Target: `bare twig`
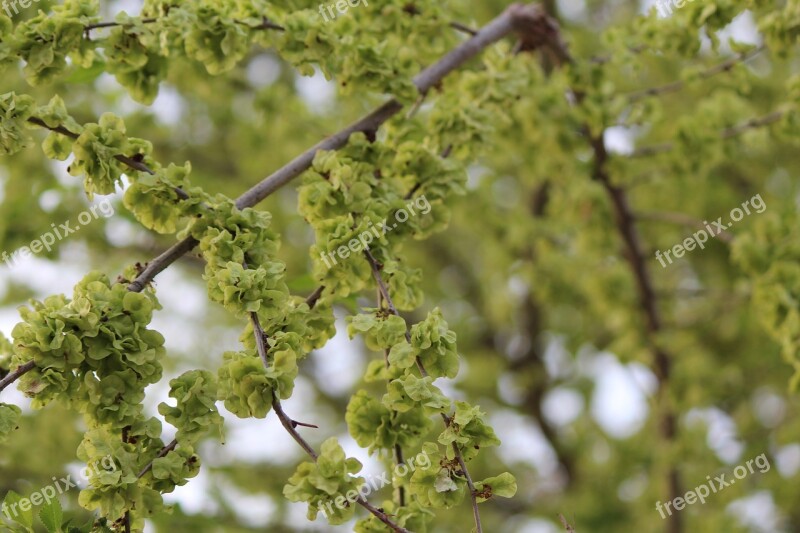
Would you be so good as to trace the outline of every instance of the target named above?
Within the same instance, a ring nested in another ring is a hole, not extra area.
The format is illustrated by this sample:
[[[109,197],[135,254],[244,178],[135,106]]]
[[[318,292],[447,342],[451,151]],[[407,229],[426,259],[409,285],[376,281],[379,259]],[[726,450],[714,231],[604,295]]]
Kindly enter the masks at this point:
[[[780,120],[786,113],[786,111],[779,110],[765,116],[751,119],[741,124],[726,129],[722,131],[721,135],[723,139],[729,139],[737,136],[749,130],[770,125]]]
[[[404,463],[403,450],[399,443],[395,443],[393,451],[394,453],[395,464],[398,466]],[[399,506],[402,507],[406,505],[405,490],[404,486],[401,483],[397,488],[396,494]],[[379,308],[383,308],[385,300],[379,287],[377,290],[377,302]],[[389,357],[390,349],[386,348],[384,351],[384,362],[387,369],[390,367]],[[394,419],[398,414],[396,410],[391,410],[391,417]]]
[[[262,17],[262,22],[255,26],[251,26],[247,23],[243,21],[237,20],[233,20],[238,24],[243,25],[247,27],[252,30],[272,29],[277,31],[284,32],[285,28],[282,26],[269,20],[267,17]]]
[[[404,458],[402,448],[399,444],[395,444],[394,448],[395,462],[397,466],[398,466],[404,463]],[[404,507],[406,505],[405,490],[404,486],[400,485],[398,487],[398,502],[400,507]]]
[[[574,527],[571,525],[569,523],[563,514],[558,514],[559,518],[566,531],[570,533],[574,533],[575,531]]]
[[[187,238],[172,246],[160,255],[148,263],[147,266],[128,287],[128,291],[137,292],[142,291],[157,275],[194,248],[199,242],[192,237]]]
[[[273,395],[272,406],[281,423],[286,430],[292,437],[315,462],[318,458],[318,455],[313,448],[299,433],[296,429],[297,425],[293,419],[286,414],[277,395]]]

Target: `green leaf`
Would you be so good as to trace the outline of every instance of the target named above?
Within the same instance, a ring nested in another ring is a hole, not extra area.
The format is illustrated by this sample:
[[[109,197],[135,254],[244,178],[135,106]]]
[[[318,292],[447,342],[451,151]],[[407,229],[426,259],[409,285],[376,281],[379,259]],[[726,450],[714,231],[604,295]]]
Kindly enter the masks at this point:
[[[68,83],[84,85],[92,82],[105,72],[106,68],[106,64],[102,60],[96,59],[89,68],[76,68],[64,79]]]
[[[476,484],[476,490],[481,493],[477,501],[485,501],[494,496],[498,496],[506,498],[511,498],[516,494],[517,488],[516,480],[512,474],[506,472],[497,476],[484,479]]]
[[[416,360],[417,352],[413,346],[404,340],[399,343],[392,346],[388,358],[390,364],[402,369],[405,369],[414,366]]]
[[[56,533],[61,531],[61,525],[63,518],[62,508],[58,498],[54,498],[44,505],[39,512],[39,518],[49,533]]]
[[[0,403],[0,442],[1,442],[8,438],[12,431],[18,429],[18,425],[21,414],[21,409],[15,405]]]
[[[23,498],[13,490],[9,490],[3,501],[3,511],[6,516],[10,516],[11,520],[27,528],[32,531],[33,525],[33,513],[31,501]],[[21,504],[25,500],[26,511]]]

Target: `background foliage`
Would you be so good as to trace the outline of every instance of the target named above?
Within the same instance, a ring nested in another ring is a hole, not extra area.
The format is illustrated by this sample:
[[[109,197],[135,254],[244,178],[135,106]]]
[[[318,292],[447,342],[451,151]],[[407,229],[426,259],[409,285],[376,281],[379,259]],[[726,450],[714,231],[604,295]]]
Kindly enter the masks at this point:
[[[433,210],[378,248],[395,302],[410,326],[441,317],[456,336],[460,365],[456,379],[436,381],[447,397],[480,406],[501,443],[469,461],[476,481],[510,471],[519,486],[513,499],[494,498],[480,506],[485,531],[559,531],[559,512],[579,531],[799,531],[800,429],[797,398],[800,282],[797,245],[798,84],[796,58],[800,5],[797,1],[697,0],[664,17],[636,1],[546,2],[572,58],[554,45],[514,55],[515,38],[506,38],[448,77],[419,106],[411,78],[469,36],[449,26],[452,21],[478,28],[508,7],[505,1],[373,0],[325,23],[315,2],[66,2],[63,8],[42,0],[10,19],[0,17],[0,94],[17,93],[17,100],[2,100],[0,250],[12,252],[89,207],[87,196],[113,194],[117,214],[91,223],[53,249],[12,268],[0,264],[1,330],[10,339],[25,300],[72,293],[76,284],[114,320],[135,313],[164,339],[141,333],[141,371],[134,387],[123,387],[131,412],[97,413],[94,419],[141,438],[152,454],[178,431],[203,464],[187,469],[178,461],[159,486],[173,510],[146,517],[149,531],[349,531],[353,526],[306,521],[306,504],[284,499],[284,486],[305,457],[270,411],[265,420],[239,419],[230,413],[264,416],[270,404],[219,402],[225,433],[223,446],[202,390],[192,418],[157,404],[192,397],[192,384],[234,371],[248,312],[256,310],[267,324],[299,333],[310,315],[270,316],[271,310],[294,308],[321,283],[329,287],[314,325],[281,348],[301,355],[296,379],[275,378],[291,417],[320,427],[299,429],[315,448],[333,436],[373,474],[391,467],[391,456],[367,455],[370,436],[349,433],[345,420],[351,400],[382,399],[386,383],[362,381],[371,361],[383,362],[385,343],[370,337],[369,309],[378,306],[368,261],[358,257],[328,272],[318,254],[348,240],[352,213],[386,216],[422,176]],[[100,453],[77,406],[55,401],[44,408],[9,386],[1,400],[23,410],[0,449],[0,490],[28,494]],[[258,205],[272,220],[254,212],[237,220],[227,202],[291,159],[385,101],[389,93],[408,106],[372,139],[363,135]],[[165,250],[206,203],[223,214],[190,226],[201,247],[156,278],[157,305],[148,291],[136,298],[110,282]],[[680,512],[680,520],[662,520],[654,507],[764,452],[773,467]],[[707,245],[663,269],[654,256],[758,193],[767,205]],[[134,154],[194,196],[178,215],[155,202],[171,193],[140,171],[133,193],[124,163],[96,154],[105,147]],[[224,292],[242,249],[259,265],[285,263],[285,277],[255,297]],[[97,124],[74,145],[40,127],[13,128],[26,105],[52,127]],[[474,526],[466,498],[451,509],[437,509],[432,531],[465,531]],[[80,524],[91,518],[73,490],[60,498],[66,514]],[[209,227],[256,227],[250,242],[226,242]],[[156,24],[115,18],[127,28],[84,29],[84,25],[138,12]],[[145,414],[165,420],[162,434],[140,421],[139,401]],[[116,373],[113,362],[93,362],[89,374]],[[3,347],[0,369],[12,369],[11,347]],[[35,331],[16,330],[13,336],[34,345]],[[443,427],[435,419],[424,440],[436,440]],[[371,499],[375,505],[394,496],[389,487]],[[328,190],[331,180],[346,184],[340,197]],[[260,28],[262,14],[285,29]],[[247,334],[244,347],[255,357],[256,345]],[[197,475],[171,493],[175,481]],[[163,370],[150,366],[158,351]]]

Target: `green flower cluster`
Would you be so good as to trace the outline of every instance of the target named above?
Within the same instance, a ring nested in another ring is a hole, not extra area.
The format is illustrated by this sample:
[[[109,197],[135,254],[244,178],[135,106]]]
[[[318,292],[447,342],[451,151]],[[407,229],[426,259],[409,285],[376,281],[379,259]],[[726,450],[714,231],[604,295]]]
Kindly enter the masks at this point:
[[[209,74],[218,75],[228,72],[245,59],[253,45],[274,46],[285,59],[305,75],[313,75],[313,65],[319,65],[328,78],[336,78],[344,93],[366,90],[392,94],[409,103],[418,97],[412,78],[415,73],[456,42],[455,36],[445,30],[448,22],[439,3],[428,0],[415,2],[413,11],[403,0],[393,0],[380,7],[380,25],[375,25],[374,13],[355,13],[355,17],[344,17],[332,24],[325,22],[316,10],[296,2],[243,1],[219,2],[212,0],[178,3],[147,0],[138,16],[133,17],[123,12],[116,16],[112,29],[99,33],[91,26],[100,21],[99,0],[67,0],[61,5],[52,6],[52,13],[41,12],[15,26],[7,16],[0,14],[0,68],[9,67],[17,57],[25,62],[24,72],[28,82],[35,86],[50,83],[66,73],[71,64],[87,73],[98,71],[96,65],[111,73],[136,101],[150,105],[157,95],[160,83],[167,77],[170,61],[186,59],[204,66]]]
[[[358,488],[363,485],[365,479],[351,475],[361,471],[362,464],[354,458],[347,458],[336,438],[330,438],[321,444],[321,450],[316,462],[302,462],[289,480],[283,492],[287,499],[294,502],[308,502],[308,520],[315,520],[320,509],[326,509],[328,521],[332,524],[341,524],[352,518],[354,513],[354,505],[349,503],[344,506],[325,506],[333,499],[353,491],[357,492]]]
[[[480,450],[501,444],[479,408],[463,402],[455,402],[455,412],[451,415],[451,402],[433,382],[438,377],[455,377],[459,368],[455,333],[449,329],[439,310],[435,309],[421,322],[413,326],[407,341],[405,321],[400,317],[379,309],[348,318],[348,331],[351,337],[361,334],[368,348],[387,353],[386,361],[374,361],[368,367],[365,378],[367,382],[388,380],[388,390],[380,402],[364,390],[357,392],[348,404],[346,419],[350,433],[360,446],[368,447],[370,453],[381,450],[391,457],[396,445],[406,450],[418,447],[431,431],[431,415],[444,416],[448,425],[435,441],[422,443],[422,451],[431,458],[430,466],[417,469],[409,481],[396,476],[392,483],[406,488],[418,510],[410,513],[411,506],[404,510],[404,516],[424,527],[428,511],[424,508],[447,508],[459,504],[468,492],[467,479],[456,454],[456,449],[465,462],[474,459]],[[517,489],[512,474],[505,473],[476,484],[476,495],[482,502],[494,496],[512,497]],[[359,522],[358,530],[369,531],[380,526],[372,519]],[[425,368],[424,376],[415,375],[415,370]]]
[[[71,301],[63,296],[52,296],[41,302],[33,301],[30,308],[20,308],[22,321],[12,331],[15,349],[15,365],[34,360],[36,367],[22,378],[19,388],[33,398],[33,407],[40,407],[57,398],[76,407],[85,414],[90,424],[101,424],[118,429],[128,426],[140,418],[145,387],[161,379],[164,337],[147,327],[158,304],[154,295],[129,292],[123,284],[111,284],[105,274],[91,273],[75,286]]]
[[[229,197],[209,195],[189,183],[190,164],[163,166],[153,159],[151,143],[128,135],[123,119],[108,113],[88,125],[76,122],[58,96],[39,108],[28,95],[0,94],[0,153],[15,154],[31,143],[25,129],[43,125],[50,130],[42,146],[47,157],[63,161],[72,157],[69,174],[83,177],[87,195],[114,193],[124,173],[129,180],[123,203],[143,226],[159,233],[194,238],[206,262],[204,277],[210,298],[239,319],[260,322],[266,354],[263,361],[250,323],[242,334],[242,350],[227,352],[217,375],[196,369],[169,382],[175,405],[161,404],[158,411],[177,429],[176,444],[165,448],[160,421],[143,417],[144,387],[160,380],[164,338],[147,327],[158,303],[151,291],[135,293],[99,274],[90,274],[75,289],[74,298],[52,297],[21,311],[23,322],[14,329],[14,359],[0,356],[0,369],[34,360],[36,367],[19,382],[37,408],[57,398],[85,414],[89,429],[78,451],[87,463],[113,456],[117,470],[95,474],[80,504],[120,527],[119,519],[129,512],[133,530],[141,530],[147,517],[163,508],[161,496],[198,473],[199,463],[194,446],[211,430],[222,430],[215,400],[239,417],[265,418],[275,400],[291,397],[300,360],[334,335],[333,300],[354,294],[373,283],[370,264],[362,256],[325,268],[317,256],[337,249],[423,197],[432,207],[373,240],[371,247],[397,309],[414,310],[422,304],[422,273],[403,260],[402,245],[410,239],[424,239],[447,227],[450,217],[448,202],[466,189],[465,163],[492,130],[486,109],[500,110],[527,88],[523,61],[500,52],[485,61],[484,69],[459,77],[441,98],[445,105],[415,120],[387,124],[385,137],[354,133],[343,150],[318,153],[299,191],[300,211],[315,231],[313,278],[326,288],[313,308],[288,291],[284,263],[277,259],[280,242],[268,212],[238,207]],[[139,103],[151,104],[174,59],[202,64],[212,76],[230,71],[248,55],[253,44],[274,45],[281,56],[307,75],[316,64],[346,92],[365,91],[388,93],[407,103],[419,98],[411,77],[457,41],[439,2],[390,0],[381,4],[379,21],[365,9],[327,24],[302,1],[175,2],[146,0],[140,16],[118,15],[112,28],[86,29],[100,20],[97,0],[66,0],[62,5],[14,25],[0,14],[0,70],[22,59],[27,80],[34,85],[49,82],[73,70],[91,80],[94,72],[109,71]],[[455,336],[437,309],[409,330],[404,319],[377,308],[352,317],[347,327],[351,336],[361,334],[370,349],[387,352],[387,361],[371,361],[364,379],[388,383],[382,399],[359,390],[347,406],[346,420],[354,439],[373,453],[421,447],[435,458],[430,469],[419,470],[410,480],[393,480],[408,489],[409,505],[383,504],[400,526],[427,532],[432,507],[447,507],[463,500],[467,480],[453,453],[471,461],[479,449],[499,443],[477,407],[449,400],[434,383],[439,377],[455,378],[459,367]],[[335,438],[324,442],[318,461],[301,464],[284,490],[287,499],[309,503],[309,518],[315,518],[320,505],[360,487],[360,462],[347,458]],[[483,497],[512,495],[510,474],[477,483]],[[0,405],[0,439],[15,429],[21,412],[13,406]],[[330,523],[342,523],[353,516],[353,506],[331,509]],[[386,531],[373,516],[356,524],[357,531]],[[431,436],[433,415],[451,421],[439,437]],[[479,106],[461,104],[464,93],[479,100]],[[274,32],[271,20],[286,30]]]
[[[335,152],[318,152],[299,192],[299,210],[315,230],[316,242],[310,251],[314,262],[314,275],[320,282],[343,296],[362,290],[371,279],[370,267],[364,257],[352,257],[330,268],[320,259],[367,231],[377,236],[370,246],[386,266],[387,279],[399,309],[408,310],[416,308],[421,302],[422,294],[419,289],[420,271],[393,259],[406,238],[422,239],[446,227],[450,212],[444,200],[452,194],[462,193],[466,177],[463,166],[456,161],[441,157],[431,149],[414,142],[405,142],[395,146],[387,142],[369,140],[363,132],[351,135],[347,147]],[[419,212],[386,234],[378,227],[383,220],[394,221],[395,213],[423,195],[431,207],[426,214]]]
[[[24,131],[26,122],[35,110],[35,105],[32,97],[25,95],[17,95],[13,92],[0,95],[0,138],[0,154],[7,155],[15,154],[29,146],[30,142]]]
[[[216,428],[221,432],[223,420],[217,411],[215,403],[217,396],[217,381],[215,376],[208,371],[200,370],[193,370],[184,373],[179,377],[170,381],[170,397],[177,399],[177,405],[173,407],[163,403],[159,405],[159,413],[164,416],[166,421],[177,428],[176,440],[182,444],[193,444],[211,428]]]

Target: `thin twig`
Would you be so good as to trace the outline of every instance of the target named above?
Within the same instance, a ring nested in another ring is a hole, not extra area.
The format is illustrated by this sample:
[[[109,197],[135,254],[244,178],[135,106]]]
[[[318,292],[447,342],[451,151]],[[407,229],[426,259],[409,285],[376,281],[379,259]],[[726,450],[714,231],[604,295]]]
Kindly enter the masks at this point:
[[[721,135],[723,139],[729,139],[737,136],[745,132],[750,129],[758,128],[773,124],[781,119],[786,113],[786,111],[779,110],[765,116],[751,119],[741,124],[726,129],[722,131]]]
[[[402,448],[397,442],[394,447],[395,462],[398,467],[404,463],[404,458]],[[398,502],[400,507],[404,507],[406,505],[405,490],[404,486],[401,483],[398,487]]]
[[[101,22],[84,26],[84,33],[89,32],[95,29],[107,28],[112,27],[117,27],[127,25],[117,22]],[[142,24],[149,24],[157,22],[159,20],[156,18],[146,18],[139,21]]]
[[[134,281],[129,284],[128,290],[132,292],[141,292],[157,275],[194,248],[199,242],[192,237],[189,237],[172,246],[160,255],[148,263],[146,268],[137,277]]]
[[[299,433],[296,429],[297,425],[293,419],[286,414],[282,407],[282,405],[276,394],[274,394],[272,404],[273,408],[281,423],[286,430],[292,437],[315,462],[318,458],[318,455],[313,448]]]
[[[262,328],[257,313],[251,311],[250,316],[251,322],[253,326],[255,336],[257,340],[256,344],[259,355],[266,369],[269,367],[269,363],[266,342],[266,334]]]
[[[317,426],[301,423],[294,420],[285,413],[279,399],[276,391],[273,391],[272,406],[279,420],[284,428],[307,454],[316,462],[319,456],[313,448],[300,434],[296,429],[297,426],[313,427],[316,428]],[[266,368],[269,368],[269,362],[266,356],[268,349],[266,345],[266,336],[256,313],[251,313],[250,319],[253,324],[254,336],[258,351]],[[411,533],[406,529],[398,525],[391,520],[387,514],[368,503],[365,499],[360,497],[356,502],[397,533]]]
[[[393,450],[394,454],[395,463],[398,467],[405,462],[404,461],[403,450],[399,443],[395,443]],[[397,498],[399,506],[402,507],[406,505],[405,490],[403,485],[399,484],[397,488]],[[383,308],[385,300],[381,291],[380,288],[377,288],[377,303],[379,308]],[[390,367],[389,356],[391,350],[387,347],[384,351],[384,362],[387,369]],[[391,410],[391,416],[393,420],[398,414],[396,410]]]
[[[249,29],[254,30],[270,29],[282,32],[286,31],[284,27],[278,24],[271,21],[266,17],[262,17],[262,23],[256,26],[251,26],[245,22],[238,20],[234,20],[236,23],[244,25],[248,27]]]
[[[174,450],[178,443],[178,442],[175,438],[174,440],[162,448],[162,449],[153,460],[148,463],[139,473],[136,478],[140,479],[146,475],[153,467],[154,461],[157,459],[165,457],[170,451]]]
[[[450,26],[455,29],[464,33],[474,36],[479,32],[461,23],[453,21],[455,22],[450,22]]]
[[[476,533],[482,533],[482,526],[477,499],[477,491],[458,445],[454,442],[452,446],[457,460],[467,482],[468,487],[472,504],[473,513],[476,526]],[[373,276],[384,299],[390,313],[397,316],[401,316],[394,305],[386,285],[380,272],[381,266],[369,250],[365,250],[365,255],[371,267]],[[420,358],[416,356],[416,365],[423,377],[429,376]],[[451,425],[452,419],[445,413],[440,413],[446,427]],[[406,327],[405,337],[407,342],[411,343],[410,331]]]
[[[307,298],[305,302],[309,307],[311,309],[313,309],[318,301],[321,297],[325,287],[324,285],[321,285]]]
[[[410,120],[419,110],[424,102],[427,95],[427,94],[421,94],[417,99],[413,105],[408,111],[405,116],[406,120]]]
[[[574,527],[571,525],[569,523],[563,514],[558,514],[559,518],[566,531],[570,533],[574,533],[575,531]]]
[[[742,134],[749,130],[767,126],[779,121],[788,111],[778,110],[762,117],[753,118],[738,125],[727,128],[720,132],[720,139],[727,140],[733,138]],[[636,158],[649,156],[669,152],[675,149],[675,143],[669,142],[643,146],[636,149],[627,156],[631,158]]]
[[[155,175],[155,172],[142,162],[134,157],[130,157],[118,154],[113,157],[133,170],[144,172],[151,175]],[[62,126],[50,127],[42,120],[36,117],[30,117],[28,122],[60,134],[64,135],[73,139],[77,139],[79,135]],[[173,189],[181,200],[189,199],[189,195],[179,187],[174,187]]]
[[[700,79],[708,79],[720,73],[730,71],[737,65],[748,61],[763,51],[766,47],[762,45],[748,51],[740,54],[733,58],[712,67],[698,74]],[[649,96],[653,96],[671,93],[679,91],[686,85],[686,81],[679,80],[664,85],[631,92],[626,95],[629,102],[635,102]]]
[[[78,139],[80,135],[69,130],[62,126],[58,126],[52,127],[48,125],[42,120],[36,117],[30,117],[28,122],[60,134],[64,135],[73,139]],[[144,172],[154,176],[155,172],[142,162],[130,157],[122,155],[115,155],[114,158],[135,170]]]
[[[261,23],[255,26],[252,26],[246,22],[236,19],[233,20],[237,24],[243,25],[252,30],[256,30],[271,29],[279,31],[285,31],[284,27],[272,22],[264,16]],[[87,34],[91,31],[97,29],[127,26],[132,25],[132,23],[106,22],[101,22],[84,26],[84,33]],[[159,21],[159,18],[146,18],[139,21],[138,22],[142,24],[151,24]]]

